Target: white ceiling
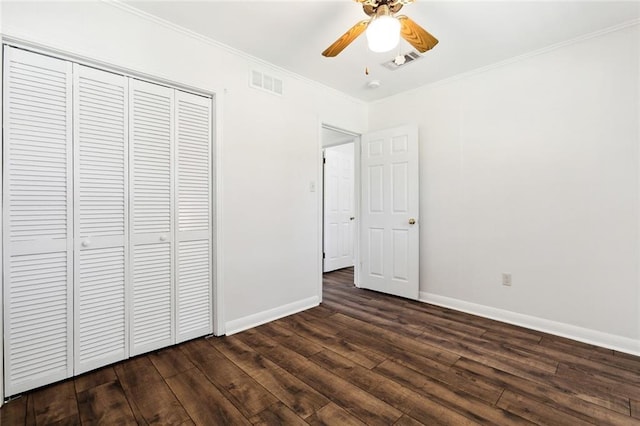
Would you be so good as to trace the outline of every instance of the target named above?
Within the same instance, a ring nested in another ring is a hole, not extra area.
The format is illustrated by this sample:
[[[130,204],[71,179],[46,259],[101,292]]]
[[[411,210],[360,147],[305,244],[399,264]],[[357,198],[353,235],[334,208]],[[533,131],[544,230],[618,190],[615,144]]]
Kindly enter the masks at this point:
[[[350,0],[330,1],[210,1],[162,1],[125,1],[129,5],[276,65],[365,101],[371,101],[543,48],[557,43],[640,18],[640,1],[451,1],[421,1],[405,6],[400,13],[407,15],[439,39],[440,43],[421,59],[395,71],[384,69],[380,64],[392,59],[398,53],[375,54],[367,50],[364,34],[335,58],[324,58],[320,53],[359,20],[366,18],[360,4]],[[378,79],[382,85],[376,89],[367,88],[367,82]],[[412,49],[408,43],[401,41],[400,49],[404,54]],[[365,68],[369,68],[369,76],[365,75]]]

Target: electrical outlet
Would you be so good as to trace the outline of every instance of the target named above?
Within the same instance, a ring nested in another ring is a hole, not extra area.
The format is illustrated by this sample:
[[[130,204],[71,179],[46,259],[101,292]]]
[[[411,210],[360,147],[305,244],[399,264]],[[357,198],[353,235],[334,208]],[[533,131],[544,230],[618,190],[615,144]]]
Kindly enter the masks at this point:
[[[510,273],[502,273],[502,285],[505,286],[511,286],[512,284],[512,277]]]

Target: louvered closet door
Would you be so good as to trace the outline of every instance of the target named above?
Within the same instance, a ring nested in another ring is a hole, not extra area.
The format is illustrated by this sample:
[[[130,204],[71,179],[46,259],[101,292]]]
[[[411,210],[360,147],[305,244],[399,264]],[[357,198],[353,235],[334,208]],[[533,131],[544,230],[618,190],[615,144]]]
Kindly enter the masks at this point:
[[[212,333],[212,281],[211,172],[211,99],[176,90],[176,150],[177,238],[177,266],[176,303],[177,341],[179,342]]]
[[[3,153],[4,335],[5,395],[9,396],[71,376],[73,371],[72,356],[72,167],[72,125],[71,116],[72,96],[71,63],[12,48],[6,47],[4,61],[4,130]]]
[[[174,334],[173,243],[173,183],[174,89],[130,79],[130,149],[131,233],[131,259],[132,301],[130,354],[135,355],[173,344],[175,340]]]
[[[74,322],[75,326],[74,351],[75,375],[127,358],[128,352],[127,317],[125,288],[127,278],[128,192],[128,173],[127,169],[128,149],[127,123],[128,119],[128,94],[126,77],[74,64],[74,165],[75,185],[74,189],[75,209]]]

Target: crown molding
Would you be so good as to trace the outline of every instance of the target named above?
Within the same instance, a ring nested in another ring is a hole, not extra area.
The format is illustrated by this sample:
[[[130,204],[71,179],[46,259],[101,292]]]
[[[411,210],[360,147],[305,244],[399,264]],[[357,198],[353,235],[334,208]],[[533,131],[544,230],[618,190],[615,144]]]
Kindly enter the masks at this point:
[[[389,96],[378,100],[373,101],[369,104],[376,104],[398,96],[406,96],[407,93],[418,90],[423,90],[443,86],[451,83],[457,81],[472,77],[486,72],[513,64],[541,55],[545,54],[564,47],[572,45],[608,34],[626,29],[635,26],[640,25],[640,18],[636,18],[622,23],[560,42],[523,54],[485,66],[452,76]]]
[[[191,30],[138,9],[125,3],[120,0],[100,0],[104,3],[166,28],[170,30],[203,43],[225,51],[241,58],[245,60],[250,61],[261,67],[267,68],[279,73],[306,83],[318,88],[323,91],[330,91],[343,98],[364,106],[369,104],[361,99],[356,98],[334,88],[325,85],[317,81],[308,78],[289,70],[259,58]]]

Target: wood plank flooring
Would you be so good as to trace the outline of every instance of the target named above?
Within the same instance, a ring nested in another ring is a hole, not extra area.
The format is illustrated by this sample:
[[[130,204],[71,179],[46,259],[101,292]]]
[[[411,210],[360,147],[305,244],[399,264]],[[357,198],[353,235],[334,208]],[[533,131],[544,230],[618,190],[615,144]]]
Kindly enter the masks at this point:
[[[229,337],[199,339],[119,363],[27,394],[6,404],[1,410],[0,425],[91,424],[121,425],[136,424],[187,425],[426,425],[525,424],[562,425],[640,425],[640,358],[443,308],[353,288],[353,270],[346,269],[324,275],[324,301],[321,306]]]

